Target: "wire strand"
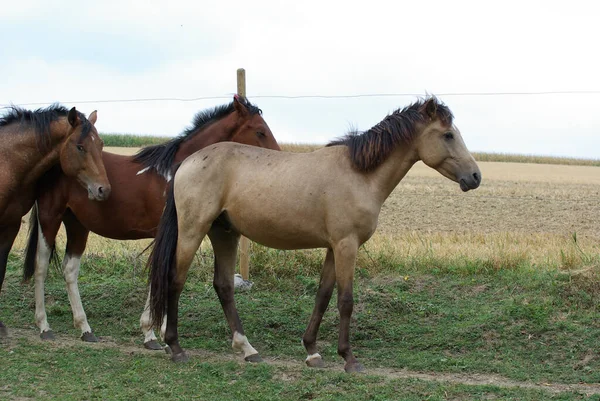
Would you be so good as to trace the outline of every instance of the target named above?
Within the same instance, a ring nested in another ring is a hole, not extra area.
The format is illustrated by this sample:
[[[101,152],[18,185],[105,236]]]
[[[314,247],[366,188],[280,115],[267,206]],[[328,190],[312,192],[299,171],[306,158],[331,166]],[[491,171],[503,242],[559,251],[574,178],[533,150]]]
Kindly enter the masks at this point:
[[[575,90],[571,91],[538,91],[526,92],[522,91],[512,92],[450,92],[436,93],[435,95],[439,97],[444,96],[464,96],[468,97],[473,96],[537,96],[560,95],[596,95],[600,94],[600,90]],[[261,95],[249,96],[249,98],[258,99],[346,99],[361,98],[384,97],[415,97],[424,96],[424,93],[374,93],[370,94],[330,95]],[[107,103],[159,102],[171,101],[186,102],[191,102],[207,100],[230,99],[234,94],[232,93],[227,95],[196,97],[191,98],[175,97],[140,98],[126,99],[107,99],[89,100],[63,101],[59,103],[72,104]],[[23,106],[34,106],[54,104],[55,102],[28,102],[12,104],[1,104],[0,107]]]

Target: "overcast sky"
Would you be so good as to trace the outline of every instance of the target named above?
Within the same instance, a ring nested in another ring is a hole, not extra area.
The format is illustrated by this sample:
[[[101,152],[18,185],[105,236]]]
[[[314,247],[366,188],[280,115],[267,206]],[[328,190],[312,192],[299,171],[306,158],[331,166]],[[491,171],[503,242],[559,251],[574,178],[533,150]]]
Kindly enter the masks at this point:
[[[352,126],[362,130],[370,128],[393,110],[417,100],[415,96],[308,99],[259,98],[271,95],[437,94],[455,113],[456,123],[472,151],[500,152],[600,158],[600,3],[593,1],[450,1],[446,0],[378,1],[290,1],[163,1],[69,1],[25,0],[0,4],[0,104],[20,104],[57,101],[75,107],[87,114],[97,108],[99,131],[174,136],[187,127],[196,111],[228,102],[236,89],[236,68],[246,68],[248,98],[263,109],[264,117],[279,142],[326,142],[343,134]],[[496,96],[454,96],[441,94],[473,92],[540,92],[545,91],[599,91],[591,94],[514,95]],[[81,103],[90,100],[157,98],[190,98],[220,96],[228,98],[186,102],[164,101],[101,103]]]

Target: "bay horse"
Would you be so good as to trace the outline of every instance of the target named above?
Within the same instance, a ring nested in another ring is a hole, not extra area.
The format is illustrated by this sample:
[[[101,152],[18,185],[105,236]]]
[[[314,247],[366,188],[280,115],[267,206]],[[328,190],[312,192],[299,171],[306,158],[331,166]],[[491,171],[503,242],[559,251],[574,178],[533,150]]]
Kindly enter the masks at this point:
[[[446,177],[458,183],[463,191],[477,188],[482,180],[480,170],[465,145],[449,108],[432,96],[393,112],[365,133],[353,133],[311,153],[276,152],[235,144],[215,144],[195,153],[180,165],[168,192],[166,205],[148,262],[151,300],[151,316],[154,324],[160,327],[166,316],[165,340],[172,352],[172,361],[179,362],[189,358],[178,342],[178,303],[192,259],[206,234],[210,240],[215,254],[214,286],[232,333],[232,347],[242,351],[246,361],[260,361],[260,356],[245,336],[235,304],[233,279],[239,235],[266,246],[279,249],[327,248],[313,312],[302,340],[308,354],[306,362],[309,367],[323,367],[322,357],[317,352],[316,340],[318,329],[337,282],[338,308],[340,314],[338,352],[344,359],[346,372],[358,372],[364,369],[352,353],[349,338],[350,321],[353,308],[353,279],[358,248],[374,234],[382,204],[413,165],[420,160]]]
[[[32,207],[37,194],[37,184],[46,172],[54,168],[62,170],[65,175],[71,177],[86,198],[101,201],[106,200],[110,195],[111,187],[105,171],[101,155],[103,144],[94,125],[97,119],[96,110],[87,118],[74,107],[70,110],[56,103],[47,108],[32,111],[13,106],[0,118],[0,290],[4,280],[9,252],[19,231],[21,219]],[[9,335],[5,326],[0,320],[0,338]]]
[[[44,188],[37,200],[37,206],[32,214],[24,272],[24,277],[27,281],[35,274],[36,321],[42,339],[53,339],[54,335],[48,323],[44,300],[44,283],[60,225],[62,220],[66,228],[67,242],[63,266],[64,274],[75,327],[81,329],[81,339],[88,342],[98,341],[89,324],[81,300],[77,283],[81,257],[85,249],[89,232],[117,240],[133,240],[154,237],[165,203],[166,187],[172,176],[172,167],[199,149],[221,141],[233,141],[280,151],[279,146],[266,122],[262,117],[262,111],[244,98],[236,96],[231,103],[200,112],[194,118],[193,125],[171,141],[161,144],[144,148],[134,156],[126,156],[103,152],[102,156],[112,187],[112,196],[105,202],[90,202],[76,181],[56,171],[51,172],[43,181]],[[149,313],[147,308],[140,319],[141,327],[145,337],[144,344],[147,349],[162,349],[152,329]]]

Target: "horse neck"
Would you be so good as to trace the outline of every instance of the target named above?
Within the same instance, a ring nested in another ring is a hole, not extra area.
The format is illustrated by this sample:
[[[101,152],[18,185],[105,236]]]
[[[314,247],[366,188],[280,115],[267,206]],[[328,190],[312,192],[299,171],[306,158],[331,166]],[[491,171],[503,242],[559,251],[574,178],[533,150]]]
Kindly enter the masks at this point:
[[[375,189],[382,204],[405,176],[410,169],[419,159],[416,150],[411,143],[406,145],[399,145],[387,158],[383,163],[372,172],[373,181],[375,185]]]
[[[181,143],[175,155],[174,163],[179,163],[192,154],[201,149],[215,143],[231,140],[231,137],[235,130],[224,129],[220,121],[216,121],[205,128],[201,128],[199,132],[193,133],[191,137]]]
[[[55,165],[60,163],[60,150],[67,136],[68,130],[68,123],[66,118],[62,118],[50,124],[50,141],[48,146],[38,144],[37,135],[32,128],[29,133],[24,136],[27,137],[26,144],[15,151],[22,157],[18,159],[27,161],[27,166],[22,166],[25,184],[31,184],[38,180],[42,175]]]

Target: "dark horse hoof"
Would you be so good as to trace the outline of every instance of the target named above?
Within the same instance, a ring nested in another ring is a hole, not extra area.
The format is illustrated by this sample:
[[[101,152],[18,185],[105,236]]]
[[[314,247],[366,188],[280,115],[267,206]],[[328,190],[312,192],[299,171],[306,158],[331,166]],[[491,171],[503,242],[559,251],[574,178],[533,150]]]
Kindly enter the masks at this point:
[[[357,361],[355,361],[351,363],[346,363],[345,368],[344,368],[347,373],[364,373],[365,369],[363,365]]]
[[[263,361],[260,355],[257,353],[258,354],[253,354],[248,356],[244,358],[246,362],[254,363],[258,363],[263,362]]]
[[[55,340],[55,338],[54,334],[52,330],[48,330],[50,331],[41,332],[40,334],[40,338],[43,340]]]
[[[8,331],[5,325],[1,322],[0,323],[0,338],[7,338],[8,336]]]
[[[184,352],[186,351],[183,351],[177,354],[172,354],[171,359],[173,362],[178,363],[184,363],[189,361],[189,356]]]
[[[81,337],[81,340],[85,342],[99,342],[98,338],[91,332],[85,332],[87,333],[83,333]]]
[[[145,343],[144,342],[144,347],[149,350],[162,350],[163,348],[156,340],[152,340]]]

